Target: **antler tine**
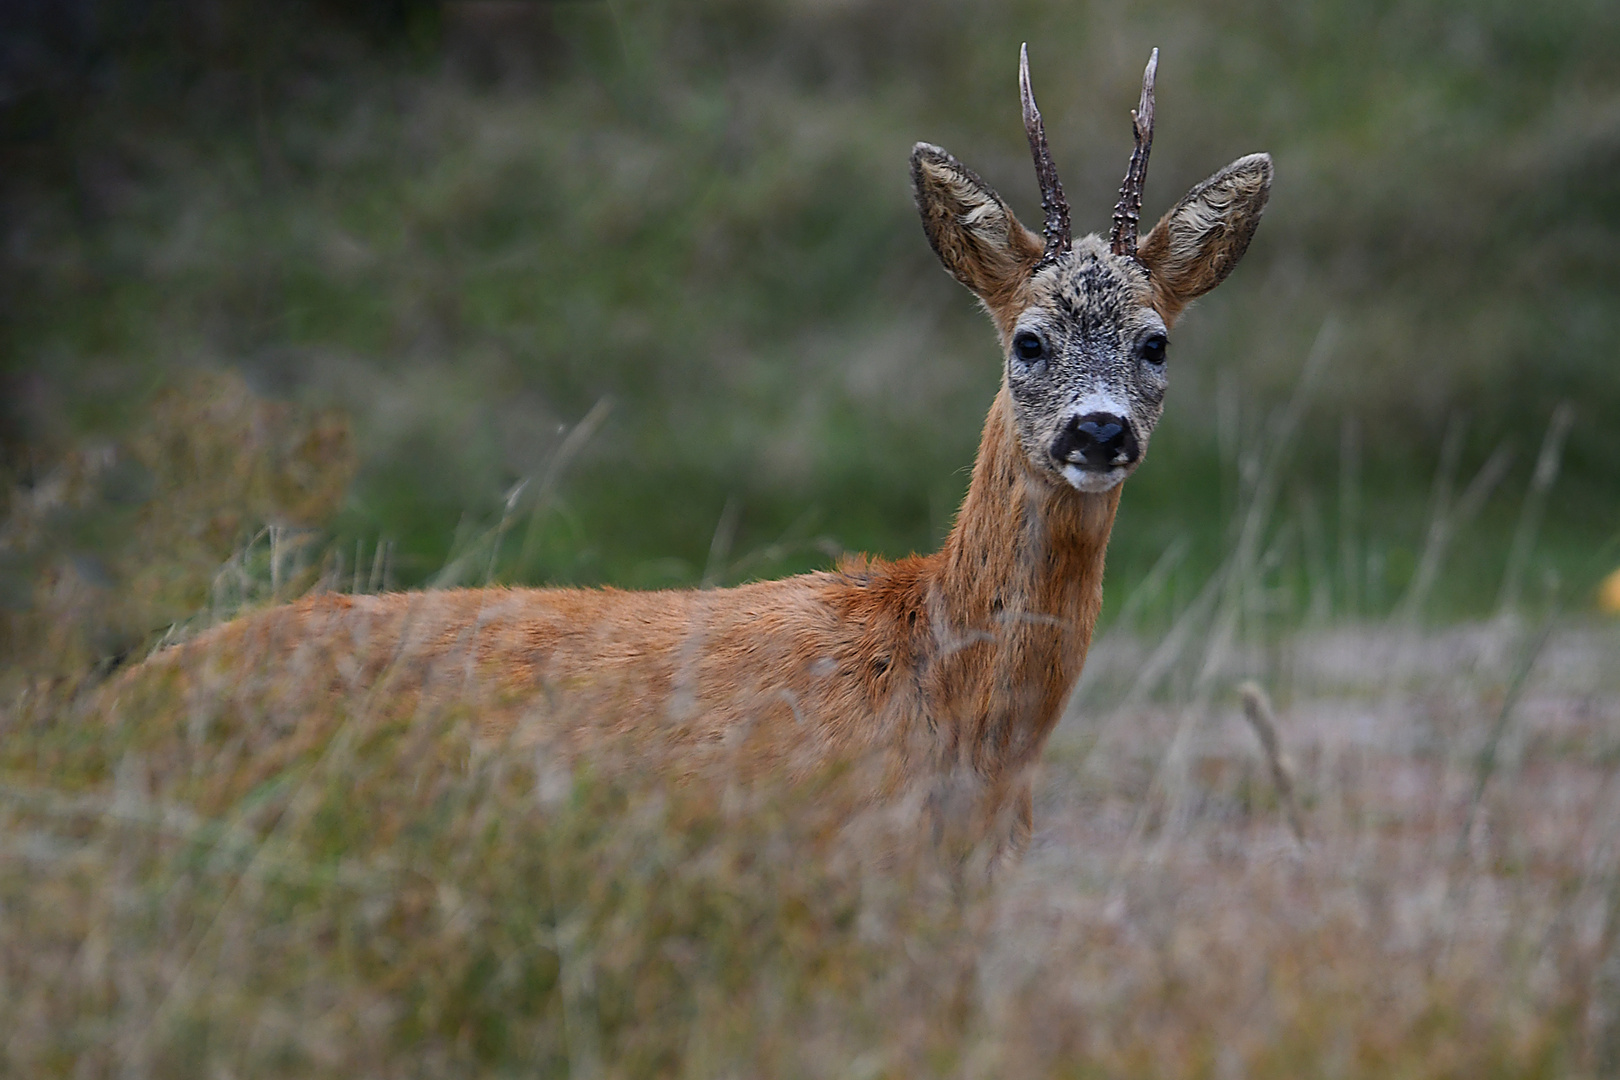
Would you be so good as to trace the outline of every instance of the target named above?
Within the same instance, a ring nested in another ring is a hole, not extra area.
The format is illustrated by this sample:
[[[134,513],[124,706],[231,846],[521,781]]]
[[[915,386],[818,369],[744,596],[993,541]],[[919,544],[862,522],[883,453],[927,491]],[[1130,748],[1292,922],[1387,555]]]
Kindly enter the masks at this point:
[[[1152,140],[1154,117],[1154,88],[1159,49],[1153,48],[1144,72],[1139,106],[1132,113],[1135,144],[1113,216],[1113,223],[1110,240],[1112,253],[1135,258],[1143,190]]]
[[[1069,209],[1055,165],[1051,157],[1042,120],[1030,84],[1027,43],[1021,46],[1019,76],[1023,118],[1040,189],[1044,220],[1045,249],[1035,268],[1039,269],[1069,250],[1071,243]]]

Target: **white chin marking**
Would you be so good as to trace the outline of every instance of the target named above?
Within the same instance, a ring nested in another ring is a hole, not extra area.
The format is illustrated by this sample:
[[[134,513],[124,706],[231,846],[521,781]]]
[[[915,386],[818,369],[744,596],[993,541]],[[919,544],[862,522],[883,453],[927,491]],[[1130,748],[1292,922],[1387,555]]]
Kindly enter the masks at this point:
[[[1070,485],[1081,492],[1094,493],[1103,493],[1115,487],[1125,479],[1128,470],[1121,466],[1115,466],[1103,471],[1091,470],[1070,464],[1062,466],[1063,475]]]

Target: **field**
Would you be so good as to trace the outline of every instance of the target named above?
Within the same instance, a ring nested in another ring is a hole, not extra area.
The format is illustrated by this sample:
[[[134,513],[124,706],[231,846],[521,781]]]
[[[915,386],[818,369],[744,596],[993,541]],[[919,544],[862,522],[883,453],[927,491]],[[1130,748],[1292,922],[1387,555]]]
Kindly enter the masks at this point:
[[[1611,345],[1620,328],[1618,7],[1603,2],[1049,3],[604,3],[63,1],[81,20],[31,28],[0,11],[0,65],[0,1076],[86,1077],[1607,1077],[1620,1071],[1620,627],[1597,590],[1620,563],[1620,394]],[[1039,769],[1033,848],[998,872],[919,843],[916,805],[851,810],[841,774],[794,786],[718,772],[681,784],[658,764],[606,758],[574,765],[472,737],[473,702],[403,710],[359,693],[310,710],[287,704],[330,672],[121,682],[146,654],[234,616],[311,592],[549,583],[716,587],[826,565],[842,552],[931,550],[950,525],[997,372],[992,332],[928,252],[906,190],[905,156],[917,138],[948,146],[1036,219],[1013,67],[1026,38],[1057,162],[1082,229],[1103,225],[1129,151],[1128,109],[1148,46],[1163,48],[1148,216],[1228,159],[1261,148],[1277,158],[1277,192],[1244,265],[1177,327],[1167,416],[1122,503],[1095,649]]]
[[[1348,625],[1258,643],[1193,629],[1176,656],[1157,638],[1107,635],[1040,771],[1033,850],[992,879],[898,841],[919,829],[914,806],[844,816],[833,784],[788,790],[726,778],[674,786],[647,769],[566,771],[542,756],[475,744],[466,713],[278,712],[276,688],[222,677],[179,700],[124,695],[117,719],[27,700],[7,715],[0,800],[0,1011],[7,1073],[34,1076],[1250,1076],[1605,1076],[1620,1063],[1620,858],[1614,765],[1620,750],[1620,631],[1613,626],[1528,624],[1507,618],[1432,634]],[[1260,715],[1279,738],[1284,790],[1230,686],[1244,674],[1261,679]]]

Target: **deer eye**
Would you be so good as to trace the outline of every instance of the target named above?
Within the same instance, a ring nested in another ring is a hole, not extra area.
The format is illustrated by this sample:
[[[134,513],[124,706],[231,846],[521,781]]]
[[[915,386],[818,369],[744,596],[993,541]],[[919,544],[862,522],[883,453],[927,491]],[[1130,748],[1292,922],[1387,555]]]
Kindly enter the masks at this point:
[[[1045,344],[1038,334],[1028,331],[1022,331],[1015,335],[1012,345],[1013,356],[1026,364],[1033,363],[1042,358],[1045,353]]]
[[[1143,340],[1139,347],[1139,354],[1143,360],[1156,365],[1163,364],[1166,359],[1167,339],[1163,334],[1155,333]]]

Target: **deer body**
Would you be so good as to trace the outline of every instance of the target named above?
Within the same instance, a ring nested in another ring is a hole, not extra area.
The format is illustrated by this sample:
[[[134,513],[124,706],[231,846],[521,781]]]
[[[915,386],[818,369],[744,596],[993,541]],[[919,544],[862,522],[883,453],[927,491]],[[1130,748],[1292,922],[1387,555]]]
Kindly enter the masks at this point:
[[[1269,189],[1270,160],[1259,154],[1234,162],[1174,207],[1136,250],[1134,206],[1124,192],[1112,242],[1068,236],[1067,214],[1023,68],[1024,111],[1048,217],[1045,242],[1020,225],[1004,201],[948,153],[920,143],[911,158],[917,202],[930,242],[949,271],[977,294],[997,327],[1005,359],[1003,384],[989,412],[967,496],[942,551],[895,561],[848,559],[838,569],[722,590],[633,592],[610,589],[481,589],[371,596],[321,595],[224,625],[148,663],[182,671],[218,656],[231,670],[275,670],[317,661],[332,668],[319,690],[379,695],[391,701],[469,701],[484,733],[588,755],[599,743],[808,775],[832,761],[858,762],[870,799],[889,797],[920,780],[965,780],[969,830],[1020,848],[1031,830],[1028,774],[1082,669],[1101,603],[1104,557],[1124,478],[1138,465],[1163,401],[1165,335],[1185,303],[1220,281],[1246,247]],[[1145,169],[1152,111],[1150,62],[1127,190]]]

